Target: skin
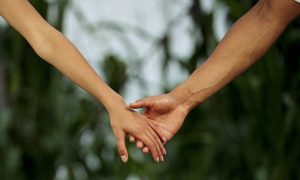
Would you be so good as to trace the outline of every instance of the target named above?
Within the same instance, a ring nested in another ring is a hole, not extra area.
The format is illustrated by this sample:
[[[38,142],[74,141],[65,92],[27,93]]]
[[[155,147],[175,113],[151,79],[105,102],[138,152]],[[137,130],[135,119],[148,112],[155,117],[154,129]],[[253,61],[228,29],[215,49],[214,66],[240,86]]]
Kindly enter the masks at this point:
[[[38,55],[56,68],[66,76],[96,98],[104,105],[109,114],[111,126],[115,136],[119,153],[123,162],[127,162],[128,158],[128,153],[125,144],[125,139],[126,133],[133,134],[137,139],[146,144],[149,148],[154,159],[157,162],[165,160],[162,155],[166,153],[160,139],[153,129],[146,117],[133,111],[132,109],[128,108],[122,97],[120,96],[114,91],[101,79],[71,42],[66,39],[63,35],[45,21],[27,0],[0,0],[0,15],[25,38],[30,44]]]
[[[161,137],[165,137],[168,141],[175,135],[182,125],[187,114],[196,106],[202,103],[247,69],[262,57],[284,30],[288,24],[300,14],[300,4],[292,0],[260,0],[257,4],[235,23],[204,64],[200,67],[185,81],[168,94],[145,98],[129,105],[132,108],[145,108],[145,115],[151,119],[151,123]],[[142,149],[146,154],[150,150],[141,142],[137,140],[137,147]],[[135,137],[131,134],[130,139],[131,143],[135,141]]]

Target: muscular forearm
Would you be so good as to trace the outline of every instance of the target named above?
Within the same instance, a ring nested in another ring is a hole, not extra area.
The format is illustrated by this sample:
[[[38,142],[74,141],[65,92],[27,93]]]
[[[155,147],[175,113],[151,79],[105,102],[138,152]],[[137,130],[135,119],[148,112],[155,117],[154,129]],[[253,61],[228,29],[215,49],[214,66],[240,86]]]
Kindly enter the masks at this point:
[[[259,59],[270,47],[285,28],[287,24],[299,14],[299,8],[293,1],[277,0],[281,2],[274,5],[266,0],[259,2],[246,14],[238,21],[237,21],[205,63],[200,67],[183,83],[173,90],[170,94],[177,98],[181,104],[182,104],[189,110],[205,100],[223,87],[241,73],[243,72]]]

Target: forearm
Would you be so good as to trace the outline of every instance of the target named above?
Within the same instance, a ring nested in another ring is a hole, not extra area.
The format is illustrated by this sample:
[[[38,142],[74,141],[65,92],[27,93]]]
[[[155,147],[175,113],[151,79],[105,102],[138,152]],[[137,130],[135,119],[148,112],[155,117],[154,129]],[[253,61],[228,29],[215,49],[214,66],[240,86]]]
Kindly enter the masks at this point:
[[[95,97],[108,109],[112,109],[113,107],[117,107],[116,101],[117,102],[123,101],[121,97],[106,84],[97,74],[87,62],[77,49],[59,32],[52,27],[47,34],[44,41],[38,49],[37,48],[37,53],[45,60],[52,65],[66,76],[77,84],[82,88]]]
[[[270,8],[268,1],[261,1],[239,20],[237,21],[205,63],[200,67],[183,83],[173,90],[170,94],[177,98],[179,102],[185,106],[189,110],[204,101],[234,79],[234,78],[247,69],[260,58],[261,58],[282,32],[290,21],[298,15],[295,11],[293,14],[281,14]]]
[[[118,107],[125,108],[125,104],[120,96],[109,87],[104,82],[91,67],[77,49],[59,32],[46,22],[30,4],[27,0],[0,0],[0,13],[7,21],[11,25],[26,39],[37,53],[45,60],[55,67],[66,76],[92,95],[96,97],[109,111]]]

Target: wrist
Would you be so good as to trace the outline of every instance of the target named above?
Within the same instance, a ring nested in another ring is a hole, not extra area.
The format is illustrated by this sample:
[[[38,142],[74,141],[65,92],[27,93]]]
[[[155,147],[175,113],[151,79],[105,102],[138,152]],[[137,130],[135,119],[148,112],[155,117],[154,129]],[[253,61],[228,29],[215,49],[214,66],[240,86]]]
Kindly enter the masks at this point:
[[[183,85],[181,85],[169,93],[172,97],[173,98],[177,100],[178,106],[179,106],[187,111],[187,113],[191,111],[194,107],[202,103],[202,100],[199,100],[195,92],[194,94],[192,90],[188,88]]]
[[[128,107],[127,106],[123,98],[123,97],[116,93],[112,95],[107,98],[108,100],[109,101],[105,101],[107,102],[103,104],[108,112],[110,114],[114,112],[119,112],[117,111],[121,112],[119,111],[124,110]]]
[[[175,107],[173,108],[179,109],[185,113],[188,114],[192,108],[186,103],[186,99],[189,97],[187,93],[183,93],[177,89],[175,89],[168,94],[171,98],[172,99],[174,100]]]

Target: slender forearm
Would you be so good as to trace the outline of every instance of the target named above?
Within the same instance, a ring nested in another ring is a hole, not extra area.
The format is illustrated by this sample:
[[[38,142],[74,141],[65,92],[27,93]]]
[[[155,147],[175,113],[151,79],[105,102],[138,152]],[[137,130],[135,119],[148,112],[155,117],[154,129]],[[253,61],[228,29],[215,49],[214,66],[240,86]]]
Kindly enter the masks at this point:
[[[160,139],[152,127],[151,127],[147,118],[129,109],[121,97],[108,86],[97,74],[91,67],[77,49],[63,35],[48,24],[30,4],[27,0],[0,0],[0,14],[25,38],[39,55],[41,57],[55,67],[65,75],[95,97],[105,106],[109,113],[111,126],[115,135],[118,146],[120,156],[125,163],[128,159],[128,155],[125,144],[125,139],[126,133],[130,133],[149,147],[153,157],[157,162],[164,160],[163,153],[165,150]]]
[[[51,29],[46,37],[45,42],[41,46],[38,51],[41,57],[55,67],[65,75],[89,93],[97,98],[107,109],[111,109],[116,106],[115,102],[122,101],[122,98],[114,91],[103,81],[86,61],[80,53],[62,34],[54,29]]]
[[[205,100],[223,87],[241,73],[247,69],[260,58],[270,47],[285,28],[288,23],[298,14],[295,9],[293,14],[288,13],[284,14],[276,14],[275,10],[270,8],[268,1],[261,1],[238,21],[236,22],[228,33],[205,63],[194,72],[187,80],[172,91],[171,94],[175,96],[179,101],[190,110],[191,109]],[[291,11],[291,8],[283,10],[286,11]],[[289,5],[295,5],[287,3]]]
[[[0,0],[0,13],[7,21],[11,25],[19,32],[21,33],[40,56],[81,87],[95,97],[109,110],[119,108],[117,107],[125,108],[125,105],[121,97],[108,86],[102,80],[91,67],[77,49],[59,32],[46,22],[30,4],[27,0]]]

